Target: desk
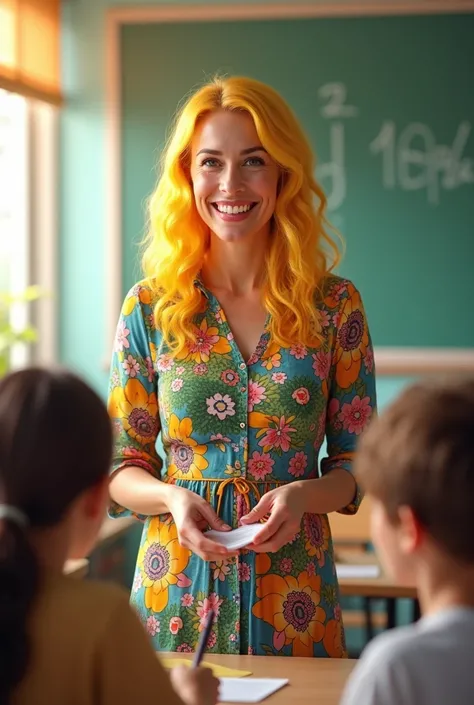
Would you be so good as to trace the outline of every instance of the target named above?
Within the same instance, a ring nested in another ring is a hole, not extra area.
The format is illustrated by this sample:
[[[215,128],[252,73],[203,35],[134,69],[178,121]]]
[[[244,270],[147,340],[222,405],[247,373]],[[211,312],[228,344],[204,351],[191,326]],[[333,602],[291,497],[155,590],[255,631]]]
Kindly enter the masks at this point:
[[[355,659],[330,659],[287,657],[216,655],[206,653],[204,657],[205,662],[213,663],[232,668],[251,671],[253,677],[264,677],[289,678],[290,683],[263,702],[267,705],[338,705],[346,680],[357,662]],[[179,653],[167,653],[162,655],[171,658],[182,658],[190,655]]]
[[[373,578],[339,578],[340,595],[345,596],[356,596],[365,598],[366,627],[367,641],[373,637],[373,629],[370,608],[370,599],[386,599],[387,628],[393,628],[396,624],[396,599],[403,598],[412,600],[413,604],[412,620],[416,621],[420,616],[420,610],[415,586],[400,585],[384,574],[381,567],[380,576]],[[367,552],[344,552],[337,550],[337,562],[370,565],[376,564],[380,566],[375,555]]]

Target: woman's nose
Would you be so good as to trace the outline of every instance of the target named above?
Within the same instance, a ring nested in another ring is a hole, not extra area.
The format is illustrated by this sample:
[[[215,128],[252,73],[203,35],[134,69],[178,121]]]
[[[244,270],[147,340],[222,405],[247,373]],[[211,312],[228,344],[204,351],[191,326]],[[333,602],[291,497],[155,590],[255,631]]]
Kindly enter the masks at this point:
[[[220,183],[220,188],[221,192],[231,195],[239,192],[243,190],[243,182],[241,170],[238,166],[229,165],[222,171]]]

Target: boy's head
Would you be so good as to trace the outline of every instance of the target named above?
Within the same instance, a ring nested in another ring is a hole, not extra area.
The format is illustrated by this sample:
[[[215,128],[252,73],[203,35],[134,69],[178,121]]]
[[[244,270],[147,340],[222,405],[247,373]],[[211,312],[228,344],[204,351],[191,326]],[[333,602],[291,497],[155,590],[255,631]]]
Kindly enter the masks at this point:
[[[372,500],[372,536],[385,567],[398,580],[409,581],[413,579],[414,558],[420,558],[420,551],[430,547],[460,563],[474,565],[474,379],[460,379],[441,383],[419,383],[408,388],[379,418],[374,421],[361,440],[356,458],[355,473]]]

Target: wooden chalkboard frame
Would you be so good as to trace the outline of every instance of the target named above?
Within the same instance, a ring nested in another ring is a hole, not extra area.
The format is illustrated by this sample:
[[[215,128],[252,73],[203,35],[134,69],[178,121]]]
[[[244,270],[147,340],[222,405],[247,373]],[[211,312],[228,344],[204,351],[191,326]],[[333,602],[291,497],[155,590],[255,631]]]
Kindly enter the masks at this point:
[[[106,358],[111,348],[122,301],[122,282],[117,273],[122,271],[121,182],[122,157],[121,152],[121,46],[120,42],[121,26],[129,24],[195,22],[271,19],[294,19],[298,18],[438,14],[449,14],[474,12],[474,0],[401,0],[371,1],[349,0],[333,1],[315,0],[311,3],[279,4],[270,3],[223,5],[178,4],[154,6],[117,7],[109,10],[106,15],[105,59],[106,79],[106,229],[105,237],[106,260]],[[377,347],[374,352],[379,375],[412,376],[456,372],[474,372],[474,349],[437,348]]]

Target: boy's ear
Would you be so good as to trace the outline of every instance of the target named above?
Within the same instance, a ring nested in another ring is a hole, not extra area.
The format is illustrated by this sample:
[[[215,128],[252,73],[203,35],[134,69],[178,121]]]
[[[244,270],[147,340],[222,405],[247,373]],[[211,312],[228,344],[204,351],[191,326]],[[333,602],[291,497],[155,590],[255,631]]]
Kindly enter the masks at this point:
[[[419,548],[423,540],[424,530],[414,513],[411,507],[404,505],[398,509],[399,526],[398,527],[399,531],[400,549],[406,555],[411,555]]]
[[[87,490],[84,496],[84,510],[88,518],[93,519],[97,518],[99,515],[103,516],[108,499],[109,481],[109,477],[105,476],[103,479]]]

